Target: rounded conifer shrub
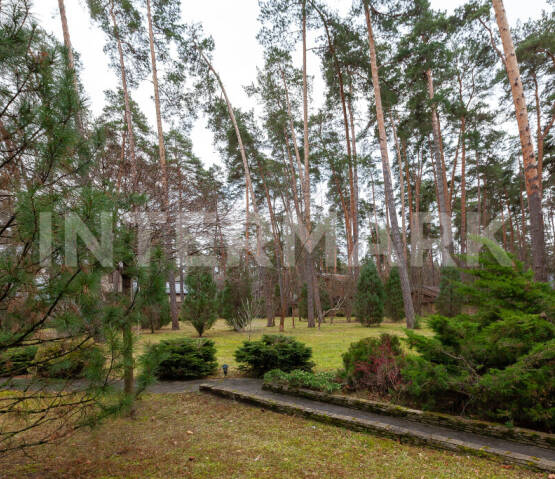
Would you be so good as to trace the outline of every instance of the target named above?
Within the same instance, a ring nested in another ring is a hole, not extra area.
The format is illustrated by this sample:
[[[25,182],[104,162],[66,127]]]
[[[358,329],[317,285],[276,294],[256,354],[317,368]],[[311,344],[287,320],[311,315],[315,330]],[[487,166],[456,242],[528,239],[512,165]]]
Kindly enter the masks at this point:
[[[204,339],[182,338],[173,340],[164,340],[156,344],[150,345],[141,359],[141,363],[150,365],[155,376],[161,380],[181,380],[198,379],[206,377],[215,373],[217,369],[216,350],[213,340]]]
[[[355,314],[357,318],[363,325],[368,326],[378,325],[383,321],[384,315],[384,288],[375,266],[371,260],[367,260],[361,268],[356,290],[355,299]]]
[[[245,341],[242,346],[235,351],[234,355],[236,360],[239,364],[239,368],[257,377],[261,377],[267,372],[274,369],[279,369],[286,372],[289,372],[296,369],[299,370],[311,371],[315,364],[311,360],[313,350],[294,338],[282,335],[264,335],[261,340],[255,341]]]
[[[154,374],[158,379],[169,380],[201,379],[215,373],[218,367],[216,359],[216,348],[213,341],[209,339],[182,338],[163,341],[149,346],[146,352],[141,358],[140,362],[144,364],[148,364]]]

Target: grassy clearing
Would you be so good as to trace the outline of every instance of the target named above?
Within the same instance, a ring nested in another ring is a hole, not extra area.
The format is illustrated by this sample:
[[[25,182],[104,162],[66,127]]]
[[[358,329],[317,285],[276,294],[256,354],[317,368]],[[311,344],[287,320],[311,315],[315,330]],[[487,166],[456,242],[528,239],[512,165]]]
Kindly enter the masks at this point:
[[[285,334],[293,336],[313,348],[313,359],[316,364],[316,370],[325,371],[338,369],[342,365],[341,356],[348,348],[350,344],[363,338],[388,333],[405,337],[404,328],[404,323],[384,323],[380,326],[371,328],[363,327],[357,322],[346,323],[343,317],[340,322],[322,324],[321,329],[315,328],[307,328],[306,322],[297,323],[293,329],[291,319],[287,318],[286,323]],[[219,320],[213,328],[206,333],[205,337],[214,340],[217,348],[217,357],[219,364],[227,364],[233,369],[237,367],[232,353],[246,340],[259,338],[264,334],[279,334],[278,326],[271,328],[266,327],[266,320],[260,319],[255,321],[252,332],[238,333],[231,330],[223,320]],[[175,332],[167,327],[153,334],[144,331],[139,337],[138,354],[143,350],[145,345],[165,339],[169,339],[181,337],[197,337],[196,333],[190,325],[181,323],[182,330]],[[421,334],[431,334],[430,330],[423,328]]]
[[[45,446],[31,451],[30,456],[14,455],[0,459],[0,475],[5,479],[118,478],[200,478],[204,479],[241,478],[381,478],[453,479],[540,478],[548,476],[510,466],[506,466],[475,457],[466,457],[447,452],[400,444],[394,441],[263,410],[258,408],[198,393],[166,395],[148,395],[139,403],[134,418],[119,418],[91,431],[78,432],[61,444]]]

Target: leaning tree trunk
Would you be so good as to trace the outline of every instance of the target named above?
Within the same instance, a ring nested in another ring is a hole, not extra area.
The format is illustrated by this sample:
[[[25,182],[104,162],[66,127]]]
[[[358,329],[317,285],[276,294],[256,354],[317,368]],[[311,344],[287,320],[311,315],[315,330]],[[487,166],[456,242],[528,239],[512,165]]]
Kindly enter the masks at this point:
[[[372,76],[372,81],[374,89],[378,126],[380,150],[382,159],[382,164],[386,201],[388,206],[394,246],[398,262],[407,327],[412,330],[415,325],[414,311],[410,287],[407,265],[404,260],[403,247],[399,229],[393,194],[390,166],[388,157],[387,140],[384,115],[382,104],[378,70],[377,58],[370,13],[367,1],[363,0],[367,26]]]
[[[541,189],[541,177],[535,155],[532,140],[525,96],[514,46],[504,6],[502,0],[492,0],[497,22],[499,29],[505,56],[504,60],[513,99],[518,127],[522,153],[530,217],[530,232],[532,243],[532,265],[536,281],[547,281],[545,241]]]
[[[250,170],[246,156],[245,150],[240,131],[232,106],[220,76],[214,68],[212,64],[202,51],[197,46],[197,49],[210,70],[214,75],[219,85],[225,100],[231,122],[232,122],[237,139],[243,164],[247,191],[247,199],[250,195],[253,210],[256,216],[258,216],[258,210],[251,179]],[[257,221],[257,226],[256,230],[257,234],[257,259],[260,267],[260,263],[262,254],[262,242],[260,226]]]
[[[171,230],[172,232],[169,190],[167,168],[163,129],[161,114],[158,77],[151,10],[151,0],[146,0],[147,9],[149,40],[151,57],[152,73],[157,126],[159,153],[160,164],[162,176],[163,198],[163,206],[166,217],[166,226],[165,251],[168,261],[173,256],[171,245]],[[174,265],[169,267],[168,278],[170,297],[170,309],[172,324],[172,330],[179,330],[179,321],[177,307],[175,274]]]

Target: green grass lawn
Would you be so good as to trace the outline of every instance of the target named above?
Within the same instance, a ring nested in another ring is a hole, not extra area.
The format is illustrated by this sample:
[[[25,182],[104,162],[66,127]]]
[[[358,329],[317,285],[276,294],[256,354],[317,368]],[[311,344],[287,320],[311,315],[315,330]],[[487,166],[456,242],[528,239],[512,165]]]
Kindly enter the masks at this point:
[[[547,474],[539,474],[514,466],[506,466],[480,458],[399,443],[395,441],[281,414],[204,394],[191,393],[187,394],[151,394],[136,403],[136,412],[133,416],[114,419],[93,430],[83,429],[61,443],[34,448],[26,454],[15,453],[0,459],[0,477],[7,479],[73,479],[77,478],[118,479],[150,478],[247,479],[368,479],[502,479],[547,478]]]
[[[364,327],[358,322],[347,323],[343,317],[331,324],[327,322],[319,328],[307,328],[307,322],[296,322],[296,327],[292,328],[292,319],[287,317],[286,322],[285,334],[294,337],[313,348],[313,359],[316,364],[316,371],[324,371],[335,370],[342,366],[341,356],[348,348],[351,343],[370,336],[377,336],[383,333],[387,333],[405,337],[404,328],[404,323],[383,323],[378,327]],[[278,326],[271,328],[266,327],[266,319],[257,319],[254,324],[251,332],[238,333],[230,329],[223,320],[218,320],[215,326],[206,333],[205,337],[214,340],[217,350],[217,357],[219,364],[228,364],[232,371],[237,367],[232,353],[247,339],[258,339],[264,334],[279,334]],[[196,331],[188,324],[181,323],[181,331],[173,331],[167,327],[153,334],[143,331],[138,338],[137,353],[143,352],[145,345],[165,339],[171,339],[181,337],[197,337]],[[423,328],[419,333],[427,335],[432,335],[430,330]]]

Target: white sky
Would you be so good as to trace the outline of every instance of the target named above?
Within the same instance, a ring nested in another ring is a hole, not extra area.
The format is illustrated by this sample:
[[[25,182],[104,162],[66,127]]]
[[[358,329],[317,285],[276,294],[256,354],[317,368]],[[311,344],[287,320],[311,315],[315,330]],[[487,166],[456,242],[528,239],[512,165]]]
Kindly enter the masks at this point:
[[[256,79],[256,66],[263,66],[263,52],[256,39],[258,29],[258,0],[182,0],[183,22],[201,22],[206,33],[214,36],[216,47],[214,57],[214,63],[223,79],[233,104],[244,108],[252,106],[252,102],[243,91],[243,86],[250,84]],[[80,77],[90,101],[90,107],[95,115],[100,113],[104,104],[104,91],[118,86],[119,79],[108,66],[108,61],[103,51],[105,40],[104,34],[90,22],[85,0],[65,0],[66,9],[73,48],[79,53],[84,69]],[[57,0],[35,0],[33,10],[35,16],[42,26],[63,41]],[[505,0],[504,4],[511,24],[539,16],[541,10],[549,8],[546,0]],[[205,122],[201,120],[193,127],[192,138],[195,153],[208,165],[218,161],[218,153],[214,150],[212,136],[205,126]],[[145,82],[133,96],[154,126],[154,107],[151,99],[152,87],[150,82]],[[317,99],[323,95],[317,59],[313,55],[309,59],[309,72],[315,75],[314,95]],[[433,7],[451,10],[464,3],[464,0],[431,0]],[[352,0],[327,0],[333,7],[346,11],[352,4]]]

